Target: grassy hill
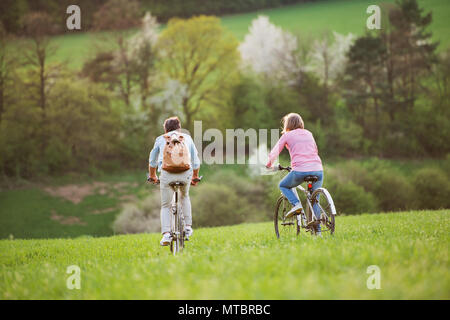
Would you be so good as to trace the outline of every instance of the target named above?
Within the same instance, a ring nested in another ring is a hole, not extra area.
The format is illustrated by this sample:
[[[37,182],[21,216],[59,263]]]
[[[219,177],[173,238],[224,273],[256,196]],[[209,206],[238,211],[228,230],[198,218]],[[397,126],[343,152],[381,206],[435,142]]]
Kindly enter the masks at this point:
[[[276,240],[271,223],[246,224],[229,227],[198,229],[182,255],[175,257],[171,256],[168,249],[159,247],[159,234],[146,234],[96,238],[84,237],[73,239],[33,240],[0,240],[0,299],[307,299],[434,299],[450,299],[450,284],[448,254],[450,227],[449,211],[442,210],[338,217],[336,236],[325,235],[321,240],[302,233],[299,238]],[[66,268],[72,264],[81,268],[81,290],[68,290],[66,286]],[[369,265],[378,265],[381,271],[381,290],[369,290],[365,284],[368,278],[367,269]]]
[[[269,16],[272,22],[303,37],[309,39],[319,37],[325,30],[332,30],[341,33],[353,33],[359,35],[364,33],[367,17],[366,10],[369,5],[394,2],[393,0],[383,1],[353,0],[331,0],[318,2],[304,3],[272,9],[266,9],[251,13],[231,15],[222,17],[223,25],[231,31],[239,40],[243,39],[252,20],[261,14]],[[54,42],[59,48],[53,61],[68,61],[72,68],[80,68],[86,58],[91,52],[92,45],[95,40],[95,33],[83,33],[71,32],[66,35],[55,37]],[[417,0],[424,10],[433,12],[433,22],[431,28],[434,40],[441,40],[440,50],[447,49],[450,43],[448,15],[450,17],[450,3],[446,0]]]

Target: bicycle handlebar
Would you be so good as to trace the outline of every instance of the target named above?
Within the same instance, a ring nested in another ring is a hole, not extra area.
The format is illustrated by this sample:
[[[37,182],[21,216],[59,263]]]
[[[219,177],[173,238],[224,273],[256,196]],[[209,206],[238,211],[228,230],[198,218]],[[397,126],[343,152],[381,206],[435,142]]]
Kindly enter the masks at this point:
[[[285,167],[284,167],[279,164],[278,165],[278,170],[283,171],[281,170],[285,170],[289,172],[293,169],[289,166]]]
[[[147,181],[149,182],[153,182],[155,184],[160,184],[160,180],[158,179],[155,183],[153,179],[150,179],[150,176],[148,172],[147,174]],[[203,176],[201,176],[192,180],[195,182],[200,182],[202,180]]]

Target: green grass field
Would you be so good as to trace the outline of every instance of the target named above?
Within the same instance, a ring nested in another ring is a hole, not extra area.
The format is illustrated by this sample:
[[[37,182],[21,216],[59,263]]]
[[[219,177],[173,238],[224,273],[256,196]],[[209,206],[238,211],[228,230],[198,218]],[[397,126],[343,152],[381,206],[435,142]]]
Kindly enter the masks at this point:
[[[252,20],[261,14],[269,16],[273,23],[299,35],[307,41],[321,36],[324,31],[336,31],[340,33],[353,33],[359,35],[364,33],[367,18],[366,9],[369,5],[388,2],[392,3],[394,0],[382,1],[354,0],[330,0],[282,7],[278,8],[261,10],[256,12],[226,16],[222,17],[223,25],[228,29],[241,41],[247,32]],[[66,35],[55,37],[53,42],[58,46],[58,50],[52,61],[67,61],[72,68],[80,69],[85,60],[92,52],[93,44],[96,40],[96,35],[92,33],[81,33],[71,32]],[[449,32],[450,26],[448,20],[450,13],[450,3],[446,0],[418,0],[419,4],[427,11],[433,11],[433,22],[431,28],[433,39],[441,41],[440,50],[448,48],[450,41]]]
[[[275,239],[272,223],[246,224],[229,227],[198,229],[183,254],[176,257],[171,256],[168,249],[159,247],[160,234],[144,234],[97,238],[84,237],[72,239],[36,240],[0,240],[0,299],[450,299],[450,283],[448,253],[450,226],[449,212],[442,210],[338,217],[336,236],[325,235],[321,240],[302,233],[299,238]],[[66,270],[69,265],[78,265],[81,270],[81,290],[69,290],[66,286],[67,277]],[[367,269],[369,265],[377,265],[381,271],[381,289],[369,290],[365,284],[368,278]]]

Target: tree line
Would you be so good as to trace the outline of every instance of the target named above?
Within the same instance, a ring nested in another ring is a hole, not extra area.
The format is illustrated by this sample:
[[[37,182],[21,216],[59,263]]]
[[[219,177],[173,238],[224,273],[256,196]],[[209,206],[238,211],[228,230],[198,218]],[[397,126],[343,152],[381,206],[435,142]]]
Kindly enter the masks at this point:
[[[144,15],[145,11],[150,11],[161,22],[167,22],[170,18],[177,17],[187,18],[196,15],[220,15],[253,11],[260,9],[275,7],[288,4],[298,3],[319,0],[233,0],[221,1],[199,0],[140,0],[137,2],[139,9],[139,13],[141,17]],[[0,20],[8,32],[16,34],[22,33],[26,23],[23,19],[28,13],[38,11],[47,13],[55,24],[59,26],[65,26],[66,12],[66,8],[70,5],[77,5],[81,8],[82,16],[82,29],[86,31],[92,31],[95,23],[95,15],[102,6],[111,0],[2,0],[0,3]],[[116,0],[116,4],[120,7],[120,0]],[[59,32],[65,32],[62,28]],[[115,29],[121,28],[116,25]]]

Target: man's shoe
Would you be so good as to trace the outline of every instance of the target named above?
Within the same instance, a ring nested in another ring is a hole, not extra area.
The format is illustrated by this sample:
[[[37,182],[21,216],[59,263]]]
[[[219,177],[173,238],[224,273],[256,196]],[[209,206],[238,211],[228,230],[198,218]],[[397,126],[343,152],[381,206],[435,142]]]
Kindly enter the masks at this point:
[[[170,245],[171,241],[172,241],[172,237],[170,233],[164,233],[162,238],[160,242],[161,247],[162,246],[166,246]]]
[[[286,215],[285,217],[286,219],[290,218],[297,213],[301,213],[302,209],[302,206],[300,202],[292,208]]]

